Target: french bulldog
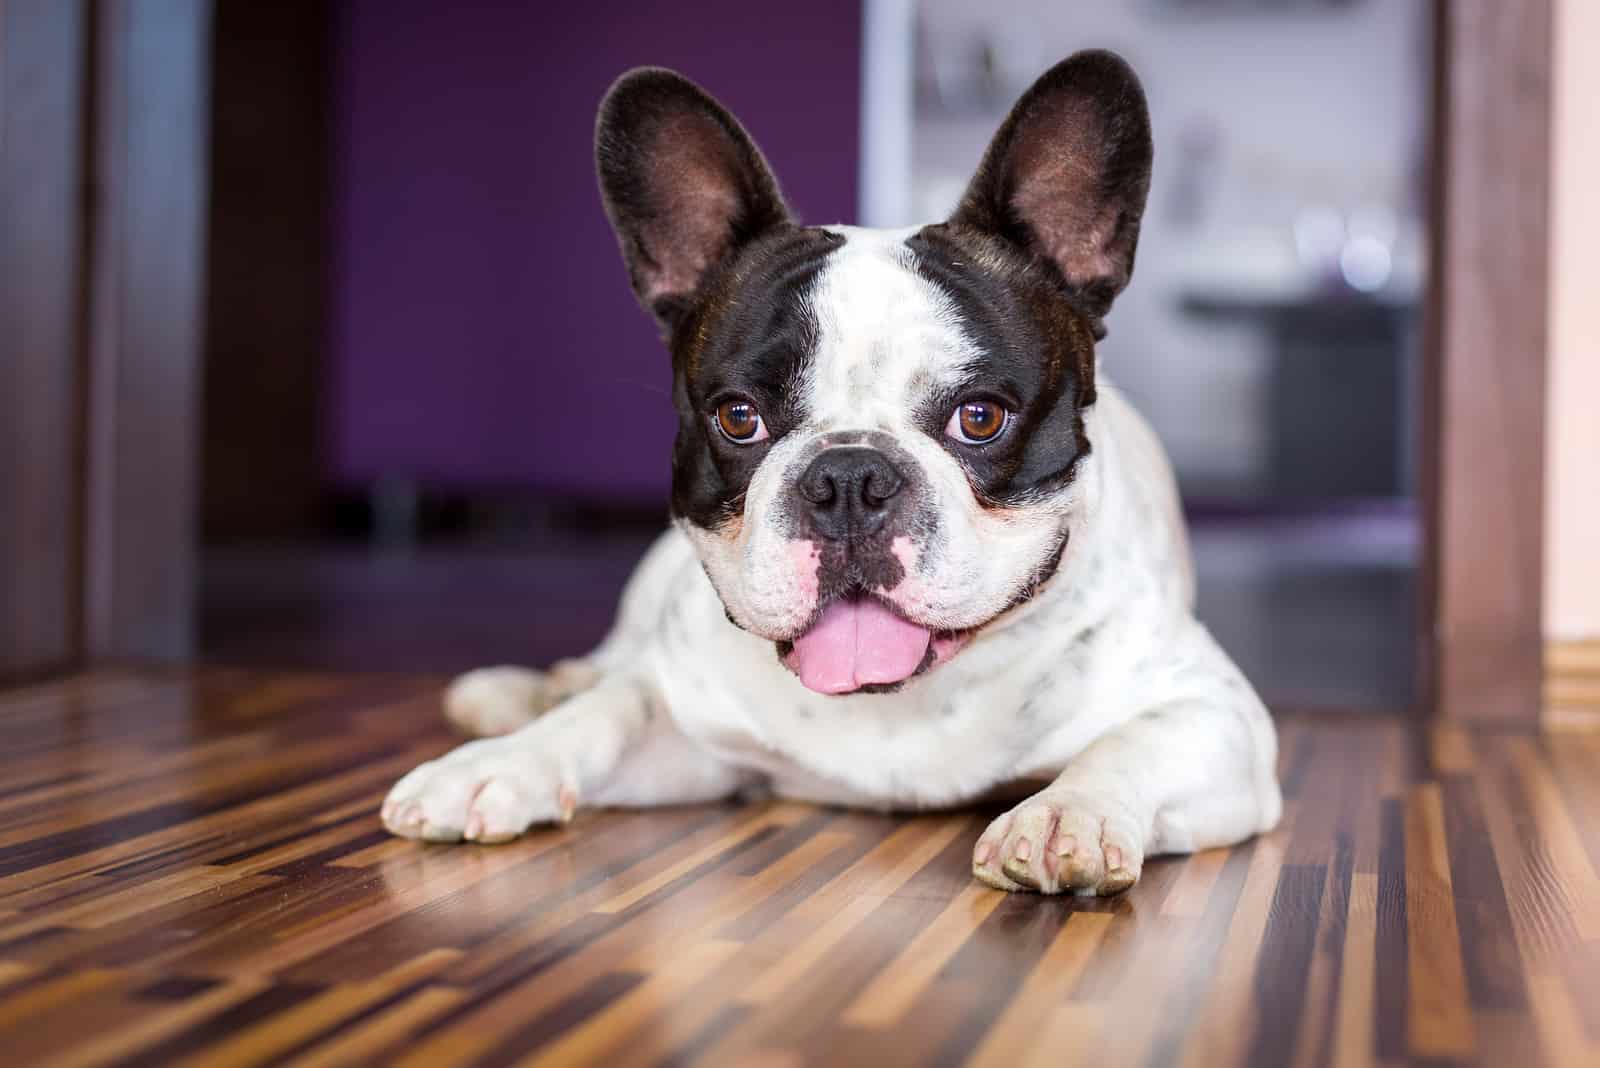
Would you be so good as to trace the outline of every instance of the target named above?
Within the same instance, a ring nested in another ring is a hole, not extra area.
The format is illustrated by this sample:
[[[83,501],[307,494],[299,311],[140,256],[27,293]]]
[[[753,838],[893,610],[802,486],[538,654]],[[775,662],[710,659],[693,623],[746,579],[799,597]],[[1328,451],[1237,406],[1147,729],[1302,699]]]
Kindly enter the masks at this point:
[[[445,695],[448,718],[482,737],[410,772],[389,793],[381,817],[393,834],[436,841],[501,842],[590,806],[646,806],[714,801],[754,788],[825,804],[904,810],[965,805],[1014,783],[1042,784],[977,838],[973,875],[1000,890],[1113,895],[1135,884],[1146,857],[1232,844],[1275,826],[1281,811],[1274,726],[1258,695],[1193,614],[1194,578],[1174,481],[1159,440],[1096,366],[1104,318],[1132,272],[1153,154],[1147,105],[1135,73],[1113,53],[1078,52],[1041,76],[1004,120],[949,220],[899,231],[797,224],[759,150],[731,114],[692,82],[666,69],[634,69],[612,87],[599,109],[596,144],[600,188],[634,289],[670,348],[678,429],[672,456],[672,524],[635,570],[612,631],[594,652],[545,672],[494,667],[460,677]]]

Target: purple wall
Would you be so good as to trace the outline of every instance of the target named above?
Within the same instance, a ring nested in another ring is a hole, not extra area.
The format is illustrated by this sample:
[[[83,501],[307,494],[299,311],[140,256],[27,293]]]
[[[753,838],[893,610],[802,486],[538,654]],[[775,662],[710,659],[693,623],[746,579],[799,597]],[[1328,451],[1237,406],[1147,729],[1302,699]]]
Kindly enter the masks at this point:
[[[807,222],[850,221],[855,216],[861,13],[857,0],[771,5],[739,0],[698,0],[693,4],[444,4],[431,0],[354,0],[337,6],[330,399],[327,420],[330,481],[348,486],[389,473],[443,486],[522,486],[648,501],[664,497],[672,429],[669,361],[649,319],[635,304],[595,188],[591,144],[594,111],[608,84],[628,66],[673,66],[702,84],[738,114],[767,153],[793,206]]]

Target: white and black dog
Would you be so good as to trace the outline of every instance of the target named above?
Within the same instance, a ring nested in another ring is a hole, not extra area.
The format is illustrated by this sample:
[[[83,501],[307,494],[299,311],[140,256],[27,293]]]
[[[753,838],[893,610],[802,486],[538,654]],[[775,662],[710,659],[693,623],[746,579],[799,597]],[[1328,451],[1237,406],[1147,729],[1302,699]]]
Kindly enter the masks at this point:
[[[1281,811],[1273,724],[1253,689],[1193,615],[1193,576],[1173,479],[1156,437],[1095,366],[1102,319],[1131,274],[1153,152],[1146,103],[1135,74],[1114,54],[1084,51],[1057,65],[1027,91],[1000,128],[952,218],[904,232],[797,225],[760,153],[734,118],[698,87],[671,71],[641,68],[619,79],[601,105],[596,139],[600,185],[637,295],[660,322],[672,355],[679,428],[672,457],[674,522],[633,575],[612,634],[591,654],[543,673],[500,667],[463,676],[446,696],[450,719],[485,736],[411,772],[390,791],[382,817],[394,834],[433,840],[499,842],[588,806],[707,802],[761,784],[786,797],[891,810],[961,805],[1028,779],[1049,782],[992,823],[974,846],[973,873],[995,888],[1109,894],[1133,885],[1147,856],[1230,844],[1275,826]]]

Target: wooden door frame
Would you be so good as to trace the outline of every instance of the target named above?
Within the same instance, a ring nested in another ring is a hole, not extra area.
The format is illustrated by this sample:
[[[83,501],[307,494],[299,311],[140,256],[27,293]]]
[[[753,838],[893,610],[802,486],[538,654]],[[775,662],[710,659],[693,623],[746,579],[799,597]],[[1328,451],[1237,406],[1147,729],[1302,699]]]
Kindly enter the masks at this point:
[[[116,661],[185,661],[193,656],[200,353],[207,203],[212,0],[0,0],[0,332],[0,679],[22,678]]]
[[[1431,175],[1431,257],[1422,397],[1422,490],[1423,542],[1418,648],[1422,669],[1420,710],[1462,720],[1533,726],[1539,722],[1543,671],[1544,494],[1551,107],[1552,0],[1435,0]]]
[[[78,654],[80,577],[81,471],[81,306],[86,290],[83,284],[87,68],[88,0],[0,0],[0,677],[34,676],[71,667]]]
[[[209,184],[212,0],[118,0],[94,3],[93,188],[89,220],[92,255],[88,325],[83,657],[88,661],[185,661],[195,653],[201,371]]]

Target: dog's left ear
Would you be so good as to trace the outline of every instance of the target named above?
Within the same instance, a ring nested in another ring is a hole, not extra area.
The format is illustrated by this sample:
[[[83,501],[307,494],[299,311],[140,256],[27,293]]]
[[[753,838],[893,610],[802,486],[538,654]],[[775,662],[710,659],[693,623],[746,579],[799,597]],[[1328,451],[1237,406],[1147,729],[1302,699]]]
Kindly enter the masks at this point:
[[[692,301],[712,269],[754,238],[791,220],[776,182],[758,149],[734,117],[708,94],[678,73],[658,68],[638,68],[617,80],[601,104],[596,128],[596,161],[604,205],[618,237],[636,294],[669,333]]]
[[[1146,99],[1136,75],[1122,58],[1105,51],[1078,52],[1049,70],[1022,96],[997,132],[950,222],[995,234],[1049,265],[1101,335],[1101,319],[1130,278],[1150,178],[1152,144]]]

